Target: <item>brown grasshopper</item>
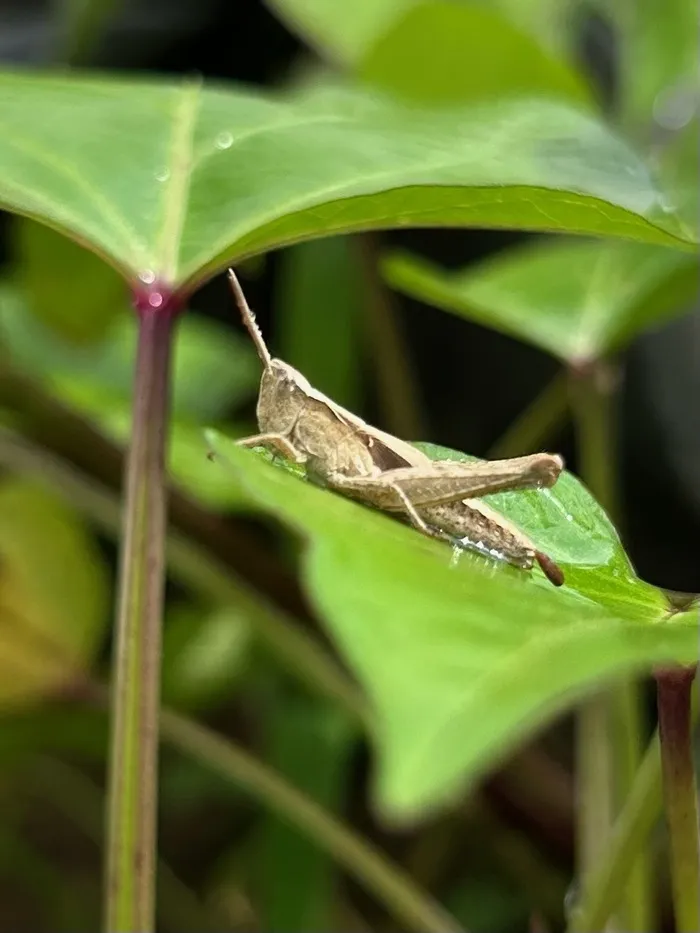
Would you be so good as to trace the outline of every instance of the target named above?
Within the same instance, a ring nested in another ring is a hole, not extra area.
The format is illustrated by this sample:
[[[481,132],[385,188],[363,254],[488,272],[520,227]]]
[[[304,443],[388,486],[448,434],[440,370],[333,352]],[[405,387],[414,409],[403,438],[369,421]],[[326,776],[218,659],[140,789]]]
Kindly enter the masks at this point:
[[[469,547],[529,571],[536,561],[550,581],[558,587],[565,580],[561,569],[520,530],[476,497],[502,491],[553,486],[564,467],[561,456],[543,453],[503,460],[468,463],[448,460],[434,461],[410,444],[369,425],[312,387],[303,375],[283,361],[271,357],[233,270],[229,270],[230,284],[245,325],[252,338],[263,367],[256,412],[260,433],[237,441],[245,447],[264,446],[305,467],[309,478],[352,498],[385,511],[402,513],[419,532],[464,547]]]

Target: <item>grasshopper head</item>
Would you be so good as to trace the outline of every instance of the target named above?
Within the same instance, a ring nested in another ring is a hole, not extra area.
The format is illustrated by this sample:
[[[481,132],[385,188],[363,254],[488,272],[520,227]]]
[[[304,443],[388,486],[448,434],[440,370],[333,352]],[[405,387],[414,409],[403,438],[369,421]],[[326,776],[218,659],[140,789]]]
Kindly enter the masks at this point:
[[[273,358],[264,369],[261,380],[257,408],[257,418],[260,431],[264,433],[277,433],[285,435],[290,433],[303,410],[309,392],[313,391],[304,376],[292,367],[280,360]]]

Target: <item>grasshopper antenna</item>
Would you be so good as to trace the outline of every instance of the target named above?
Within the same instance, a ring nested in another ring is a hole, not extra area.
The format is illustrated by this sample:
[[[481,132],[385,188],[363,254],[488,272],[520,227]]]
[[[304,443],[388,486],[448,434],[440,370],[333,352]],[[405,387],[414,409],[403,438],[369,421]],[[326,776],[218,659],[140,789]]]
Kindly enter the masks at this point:
[[[228,268],[228,277],[235,300],[241,314],[243,322],[251,337],[255,345],[259,357],[266,369],[271,368],[272,360],[271,356],[267,348],[261,332],[256,322],[255,317],[248,304],[242,289],[233,269]]]

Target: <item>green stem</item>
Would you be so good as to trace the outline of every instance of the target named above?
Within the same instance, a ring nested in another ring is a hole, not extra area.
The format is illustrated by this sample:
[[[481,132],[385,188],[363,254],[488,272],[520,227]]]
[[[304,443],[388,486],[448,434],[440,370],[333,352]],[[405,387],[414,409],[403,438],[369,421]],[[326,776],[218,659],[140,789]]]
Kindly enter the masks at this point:
[[[700,859],[697,790],[693,758],[691,716],[692,687],[696,671],[695,667],[690,669],[676,668],[656,671],[658,713],[665,808],[670,846],[670,862],[676,933],[696,933],[700,928]]]
[[[571,400],[577,437],[577,451],[581,477],[614,521],[619,521],[620,510],[617,483],[617,452],[615,440],[614,411],[616,373],[610,365],[602,361],[589,361],[570,371]]]
[[[590,875],[579,902],[571,916],[567,933],[588,933],[601,929],[620,901],[620,892],[624,890],[635,864],[635,856],[647,844],[650,834],[662,811],[662,770],[658,729],[648,747],[622,810],[615,824],[610,843],[600,862]],[[700,704],[696,703],[692,712],[693,722],[697,721]]]
[[[359,691],[333,658],[295,621],[267,602],[232,571],[183,534],[173,530],[167,535],[167,554],[168,566],[174,577],[200,597],[217,603],[237,605],[249,614],[264,647],[271,652],[289,675],[297,679],[301,686],[337,703],[359,723],[367,717],[367,709]],[[118,501],[114,493],[49,452],[4,428],[0,428],[0,464],[24,474],[31,473],[52,484],[78,509],[110,537],[118,536],[120,514]]]
[[[637,772],[635,780],[621,813],[615,823],[614,830],[606,850],[597,866],[590,872],[581,893],[581,898],[571,915],[567,933],[588,933],[602,929],[612,913],[618,906],[621,893],[625,888],[635,863],[635,856],[647,843],[649,835],[661,812],[662,801],[661,786],[661,769],[658,734],[652,741]]]
[[[161,729],[164,739],[235,783],[295,826],[327,852],[350,874],[385,905],[403,925],[404,929],[422,933],[465,933],[456,920],[380,852],[317,804],[245,751],[194,722],[165,709],[161,716]]]
[[[613,797],[616,817],[630,795],[643,760],[644,748],[643,736],[644,732],[641,685],[633,682],[623,682],[616,686],[610,697],[611,732],[613,743]],[[625,933],[645,933],[654,926],[655,904],[653,877],[653,859],[650,847],[641,845],[632,856],[628,877],[619,906],[620,923]]]
[[[158,739],[161,641],[165,567],[166,499],[165,462],[166,434],[169,409],[169,370],[174,324],[180,306],[175,297],[155,287],[135,298],[139,317],[139,336],[131,442],[127,460],[125,514],[121,552],[112,689],[112,722],[108,783],[107,857],[104,914],[104,933],[153,933],[155,922],[155,883]]]
[[[565,373],[559,372],[524,410],[516,420],[496,442],[488,452],[488,458],[493,459],[508,458],[525,454],[541,448],[544,443],[564,421],[568,411],[567,378]]]
[[[380,406],[382,408],[387,430],[402,438],[416,440],[427,437],[422,407],[410,367],[410,353],[398,317],[397,311],[390,293],[378,272],[376,238],[371,234],[363,234],[355,239],[366,283],[367,323],[371,346],[375,356],[375,368]]]
[[[587,701],[579,711],[577,735],[577,770],[579,793],[577,846],[578,850],[578,873],[584,889],[608,848],[614,818],[629,794],[643,755],[639,689],[634,683],[624,683]],[[590,490],[615,522],[620,519],[614,416],[616,373],[605,361],[589,361],[570,372],[571,395],[581,476]],[[641,848],[633,859],[634,865],[620,902],[619,919],[627,933],[644,933],[653,926],[652,890],[653,886],[649,853]]]
[[[576,828],[577,868],[580,877],[585,880],[607,847],[613,817],[611,737],[609,733],[609,709],[606,696],[599,695],[590,698],[579,708],[576,730],[577,823]]]

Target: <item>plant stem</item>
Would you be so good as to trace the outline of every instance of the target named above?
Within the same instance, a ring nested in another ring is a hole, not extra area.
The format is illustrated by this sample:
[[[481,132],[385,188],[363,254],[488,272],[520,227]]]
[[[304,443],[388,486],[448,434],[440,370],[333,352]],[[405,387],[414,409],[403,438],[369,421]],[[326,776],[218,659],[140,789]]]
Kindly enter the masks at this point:
[[[568,933],[590,933],[603,928],[612,912],[616,909],[620,901],[620,894],[625,888],[635,864],[635,856],[645,845],[654,824],[660,815],[662,799],[661,786],[661,769],[658,734],[650,744],[635,778],[631,791],[617,820],[609,844],[598,865],[590,872],[582,889],[581,898],[571,916],[567,929]]]
[[[696,672],[694,668],[666,668],[656,672],[658,713],[665,808],[669,837],[671,874],[676,933],[696,933],[700,928],[700,857],[697,792],[692,749],[691,709],[692,687]]]
[[[567,413],[568,403],[566,390],[567,378],[565,373],[559,372],[544,388],[489,450],[487,455],[489,459],[499,459],[523,455],[540,448],[545,440],[564,422]]]
[[[608,847],[614,818],[626,799],[640,765],[643,751],[639,692],[636,684],[626,683],[588,700],[579,710],[577,737],[577,771],[579,787],[577,848],[578,873],[584,889]],[[613,409],[617,378],[613,369],[605,361],[588,361],[570,372],[571,399],[577,436],[577,446],[581,477],[614,521],[619,521],[620,509],[617,485],[617,463]],[[653,885],[648,851],[639,849],[620,904],[619,918],[628,933],[644,933],[653,926],[651,894]]]
[[[377,266],[378,253],[376,235],[367,233],[354,238],[364,273],[368,311],[365,317],[371,346],[375,356],[375,369],[380,407],[383,412],[387,430],[399,437],[411,440],[418,440],[426,437],[425,421],[419,396],[410,366],[410,353],[391,294],[380,276]]]
[[[176,296],[155,285],[135,295],[139,332],[131,442],[127,459],[125,508],[118,587],[118,601],[112,687],[112,723],[108,784],[107,856],[104,913],[104,933],[153,933],[155,925],[157,780],[161,639],[165,567],[166,498],[165,456],[169,395],[169,367],[174,326],[181,306]]]
[[[572,915],[567,929],[568,933],[586,933],[601,929],[620,901],[620,892],[624,890],[635,864],[635,854],[644,848],[651,831],[662,812],[662,770],[658,729],[646,751],[622,810],[616,822],[609,846],[583,889],[580,901]],[[692,711],[693,723],[697,721],[700,704],[695,703]]]

